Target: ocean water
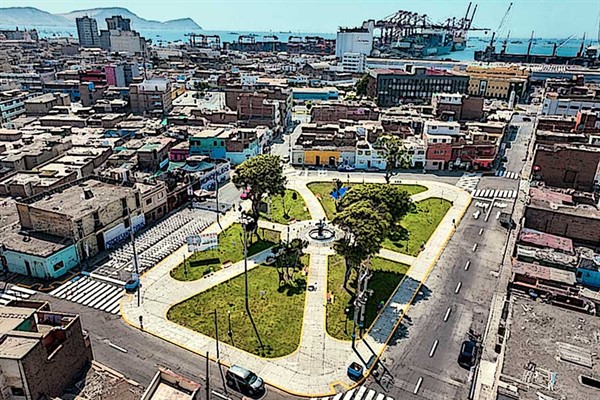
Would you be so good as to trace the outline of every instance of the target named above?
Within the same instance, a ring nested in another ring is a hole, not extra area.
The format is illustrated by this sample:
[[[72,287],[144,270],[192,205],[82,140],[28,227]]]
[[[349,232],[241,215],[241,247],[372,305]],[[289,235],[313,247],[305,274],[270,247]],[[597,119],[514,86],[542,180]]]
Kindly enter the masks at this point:
[[[321,33],[290,31],[286,32],[274,31],[255,31],[193,30],[192,33],[210,35],[219,35],[221,43],[237,41],[240,35],[255,35],[257,41],[266,36],[277,36],[280,41],[286,42],[290,36],[319,36],[329,39],[335,39],[336,33]],[[185,35],[191,31],[165,30],[140,30],[140,34],[147,39],[151,39],[153,43],[157,44],[173,42],[188,42],[190,38]],[[489,42],[489,37],[480,38],[476,37],[470,37],[465,50],[431,58],[453,59],[459,61],[468,61],[473,60],[475,50],[484,50]],[[61,37],[68,36],[77,37],[76,27],[64,28],[36,26],[40,37]],[[563,39],[555,38],[544,39],[536,38],[532,46],[532,54],[548,55],[552,54],[553,43],[562,43]],[[507,52],[526,54],[530,38],[510,38],[507,47]],[[558,48],[557,55],[572,56],[576,54],[581,44],[581,39],[572,39]],[[501,50],[502,41],[496,43],[496,50]],[[0,27],[4,29],[14,29],[14,27]],[[587,41],[586,46],[590,45],[591,41]]]

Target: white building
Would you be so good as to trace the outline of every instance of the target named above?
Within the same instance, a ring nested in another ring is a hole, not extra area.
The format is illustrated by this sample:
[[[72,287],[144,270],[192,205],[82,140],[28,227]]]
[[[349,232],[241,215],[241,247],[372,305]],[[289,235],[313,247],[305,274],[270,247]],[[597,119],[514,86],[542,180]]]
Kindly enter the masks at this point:
[[[336,38],[336,58],[341,59],[345,53],[359,53],[367,56],[371,53],[373,46],[373,39],[374,21],[370,20],[363,23],[363,26],[359,28],[340,28]]]
[[[545,98],[542,105],[542,115],[576,116],[579,111],[585,111],[600,112],[600,101],[586,100],[580,100],[563,98],[559,99],[551,98]]]
[[[407,150],[410,157],[410,164],[411,168],[423,168],[426,163],[426,148],[424,142],[420,139],[413,136],[403,141],[403,143]]]
[[[359,53],[344,53],[342,57],[341,68],[343,72],[358,73],[364,73],[365,69],[365,65],[366,55]]]
[[[455,121],[439,121],[429,120],[424,123],[423,130],[424,135],[443,135],[456,136],[460,134],[460,124]]]
[[[383,151],[379,151],[372,146],[369,142],[365,141],[361,141],[357,143],[356,148],[355,167],[357,170],[376,169],[381,170],[385,170],[387,163]]]

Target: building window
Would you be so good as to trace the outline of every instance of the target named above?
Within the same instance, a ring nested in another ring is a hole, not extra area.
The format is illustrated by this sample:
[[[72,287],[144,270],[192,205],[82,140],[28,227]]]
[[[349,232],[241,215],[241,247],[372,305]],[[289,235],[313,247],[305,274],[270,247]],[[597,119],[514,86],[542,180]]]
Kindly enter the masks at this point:
[[[19,396],[24,397],[25,395],[24,389],[23,388],[11,387],[11,394],[14,396]]]
[[[61,261],[57,263],[53,266],[54,273],[55,272],[56,272],[60,270],[64,267],[64,263],[65,262]]]
[[[149,205],[152,204],[152,198],[148,198],[145,203],[147,204],[145,205]]]
[[[574,183],[576,179],[577,175],[577,172],[575,171],[565,171],[564,178],[564,182],[567,183]]]

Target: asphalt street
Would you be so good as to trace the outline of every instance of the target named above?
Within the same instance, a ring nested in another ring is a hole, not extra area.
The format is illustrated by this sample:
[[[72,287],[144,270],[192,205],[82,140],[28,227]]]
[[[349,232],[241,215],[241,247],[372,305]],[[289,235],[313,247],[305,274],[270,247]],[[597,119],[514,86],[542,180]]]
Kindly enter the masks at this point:
[[[40,293],[31,298],[50,302],[52,309],[64,312],[79,314],[82,320],[83,327],[90,335],[95,360],[116,370],[145,387],[149,384],[159,366],[166,367],[187,378],[202,384],[203,389],[206,385],[206,359],[175,345],[131,327],[121,317],[110,314],[72,302]],[[225,394],[223,382],[218,364],[210,361],[210,388],[220,393]],[[276,400],[289,399],[289,395],[269,386],[266,393],[262,398],[268,400]],[[229,389],[226,396],[232,399],[241,399],[242,395]],[[222,372],[226,372],[227,368],[222,366]],[[201,398],[206,399],[204,392]],[[212,399],[219,398],[212,395]]]
[[[496,289],[499,268],[503,258],[509,233],[496,221],[497,207],[487,212],[482,208],[477,208],[476,203],[491,204],[491,200],[474,200],[445,249],[402,324],[382,356],[382,367],[378,368],[379,376],[369,378],[367,385],[376,390],[385,391],[394,398],[407,399],[416,398],[435,399],[467,399],[471,388],[472,373],[460,367],[457,362],[462,342],[469,339],[469,333],[484,334],[494,293]],[[534,122],[523,122],[521,115],[511,122],[521,127],[517,134],[508,138],[511,145],[507,147],[505,169],[520,173],[528,150]],[[518,189],[519,179],[507,179],[494,176],[483,176],[477,188]],[[502,203],[509,203],[507,209],[510,213],[515,202],[502,199]],[[478,209],[482,211],[478,219],[473,216]]]
[[[377,390],[385,390],[393,398],[460,399],[467,398],[470,387],[470,373],[458,365],[457,360],[462,342],[467,339],[470,331],[482,333],[485,327],[493,293],[496,288],[496,277],[508,232],[491,216],[486,223],[484,214],[477,219],[472,218],[476,208],[473,204],[468,210],[408,313],[382,357],[382,362],[389,372],[384,374],[382,379],[369,378],[368,386]],[[413,394],[420,379],[421,383],[417,395]]]

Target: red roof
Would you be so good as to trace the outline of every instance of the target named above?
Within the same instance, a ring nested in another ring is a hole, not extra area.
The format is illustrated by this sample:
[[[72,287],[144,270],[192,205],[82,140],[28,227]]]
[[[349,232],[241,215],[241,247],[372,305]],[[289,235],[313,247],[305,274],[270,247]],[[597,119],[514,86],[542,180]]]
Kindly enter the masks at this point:
[[[574,249],[572,240],[567,238],[550,234],[527,228],[522,228],[519,237],[519,241],[523,243],[532,245],[536,247],[547,248],[551,248],[569,254],[573,254]]]

